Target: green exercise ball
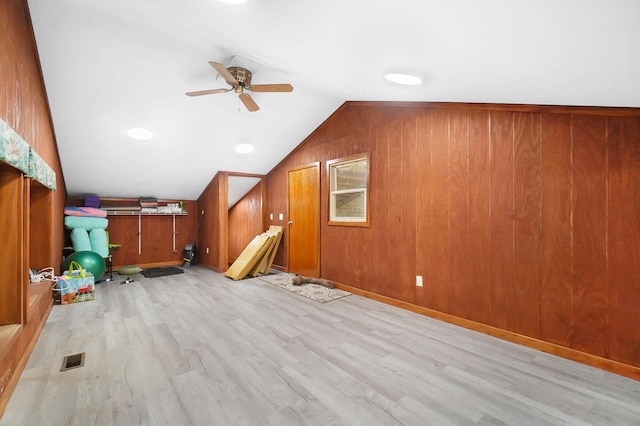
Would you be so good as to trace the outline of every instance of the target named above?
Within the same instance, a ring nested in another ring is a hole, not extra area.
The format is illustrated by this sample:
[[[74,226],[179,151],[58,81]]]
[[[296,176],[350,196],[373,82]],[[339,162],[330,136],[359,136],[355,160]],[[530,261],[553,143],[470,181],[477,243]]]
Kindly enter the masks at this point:
[[[63,262],[62,271],[68,271],[72,261],[75,261],[85,270],[92,273],[96,282],[103,276],[106,265],[104,260],[98,253],[91,251],[77,251],[68,256]]]

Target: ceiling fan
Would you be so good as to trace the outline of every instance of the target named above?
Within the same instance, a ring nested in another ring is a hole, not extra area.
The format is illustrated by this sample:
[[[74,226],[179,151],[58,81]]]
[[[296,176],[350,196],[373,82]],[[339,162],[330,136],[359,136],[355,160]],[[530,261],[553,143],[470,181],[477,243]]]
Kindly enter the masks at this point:
[[[221,93],[225,93],[232,90],[240,95],[238,96],[247,109],[251,112],[259,110],[259,107],[250,95],[244,92],[245,89],[256,92],[291,92],[294,87],[290,84],[265,84],[251,85],[252,73],[248,70],[241,67],[232,67],[226,68],[223,64],[211,61],[208,63],[219,72],[219,73],[231,87],[190,92],[185,93],[188,96],[197,96]]]

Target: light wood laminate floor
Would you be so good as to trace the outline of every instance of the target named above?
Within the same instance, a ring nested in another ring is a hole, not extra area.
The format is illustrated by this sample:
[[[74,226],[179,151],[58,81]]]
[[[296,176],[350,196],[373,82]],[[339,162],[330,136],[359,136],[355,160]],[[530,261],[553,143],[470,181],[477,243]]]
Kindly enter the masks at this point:
[[[640,425],[640,382],[457,327],[355,295],[323,304],[299,296],[258,279],[235,281],[196,265],[180,275],[149,279],[136,275],[136,282],[120,286],[118,281],[96,285],[96,301],[54,307],[11,399],[0,425],[397,425],[557,425],[561,424]],[[85,367],[60,372],[63,356],[86,352]]]

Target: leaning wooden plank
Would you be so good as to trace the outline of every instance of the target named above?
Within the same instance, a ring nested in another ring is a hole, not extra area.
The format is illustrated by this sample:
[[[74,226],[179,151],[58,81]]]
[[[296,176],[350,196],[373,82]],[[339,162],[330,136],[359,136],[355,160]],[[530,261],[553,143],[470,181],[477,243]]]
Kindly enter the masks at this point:
[[[256,259],[256,261],[247,274],[255,278],[257,276],[265,259],[268,255],[272,249],[275,239],[275,235],[270,235],[272,234],[268,233],[264,233],[269,236],[269,240],[265,244],[264,249],[261,254],[259,258]]]
[[[255,277],[261,272],[267,275],[270,268],[278,248],[282,235],[282,227],[272,225],[266,232],[274,237],[274,241],[268,249],[259,265],[257,265],[257,268],[252,271],[251,275]]]
[[[281,227],[277,227],[271,226],[269,230],[265,231],[266,234],[271,236],[272,240],[268,248],[265,252],[264,255],[258,264],[250,272],[250,276],[257,277],[260,272],[265,268],[269,261],[272,251],[277,248],[275,245],[279,230],[274,228],[279,228],[281,231]]]
[[[251,266],[255,264],[256,258],[264,247],[270,236],[264,234],[260,234],[253,239],[245,248],[235,261],[226,272],[224,276],[237,280],[244,278]]]
[[[256,262],[259,262],[264,253],[265,245],[269,243],[269,235],[261,234],[255,238],[247,247],[247,252],[246,256],[240,255],[234,264],[238,261],[238,266],[234,269],[232,278],[235,280],[240,280],[247,276],[250,271],[255,267]]]
[[[251,261],[246,264],[242,271],[242,279],[251,273],[250,272],[260,264],[261,260],[264,256],[264,254],[268,249],[272,243],[272,239],[276,238],[266,233],[263,233],[262,236],[266,236],[266,239],[255,255],[251,260]]]
[[[282,226],[276,226],[272,225],[269,229],[271,232],[272,228],[276,233],[276,240],[273,246],[271,253],[269,254],[267,262],[262,266],[261,271],[264,274],[268,274],[270,270],[278,250],[283,233]]]
[[[248,273],[249,276],[256,277],[261,265],[264,260],[264,258],[271,249],[271,247],[273,243],[273,237],[268,234],[266,235],[269,235],[269,239],[265,244],[265,249],[261,254],[260,256],[255,262],[252,266]]]
[[[267,235],[267,239],[261,248],[252,261],[252,262],[248,263],[243,271],[245,276],[249,275],[253,270],[258,268],[265,254],[273,242],[274,236],[269,235],[265,233],[261,235]]]
[[[249,274],[253,277],[257,277],[259,274],[265,267],[269,260],[271,252],[274,250],[275,240],[275,238],[272,238],[272,241],[269,247],[260,260],[261,261],[257,264],[255,266]]]

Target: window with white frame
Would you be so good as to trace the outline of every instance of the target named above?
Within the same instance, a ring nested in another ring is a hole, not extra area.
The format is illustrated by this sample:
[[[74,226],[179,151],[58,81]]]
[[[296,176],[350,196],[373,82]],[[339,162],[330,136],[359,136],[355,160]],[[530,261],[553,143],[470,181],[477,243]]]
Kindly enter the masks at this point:
[[[358,226],[369,226],[368,194],[369,178],[369,154],[361,154],[356,156],[327,161],[327,170],[329,178],[329,225]]]

